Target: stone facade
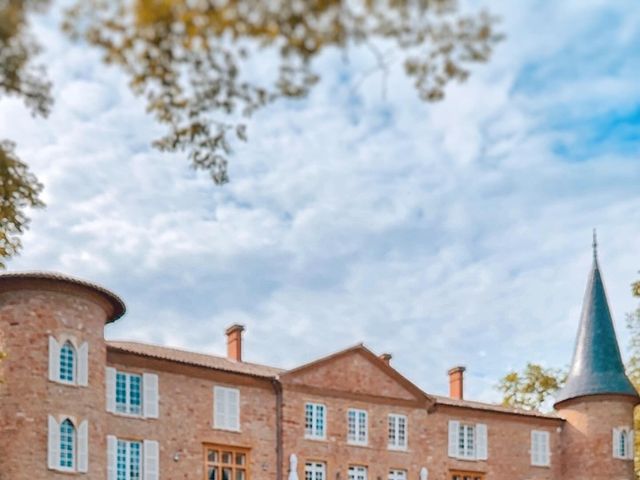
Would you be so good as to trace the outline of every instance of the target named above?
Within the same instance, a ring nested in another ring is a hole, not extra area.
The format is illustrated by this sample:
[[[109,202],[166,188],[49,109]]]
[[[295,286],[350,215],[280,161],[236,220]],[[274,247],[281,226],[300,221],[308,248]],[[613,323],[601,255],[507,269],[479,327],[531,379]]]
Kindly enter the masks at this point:
[[[488,480],[633,479],[633,460],[612,457],[612,429],[631,426],[635,399],[628,396],[598,395],[572,399],[559,405],[557,413],[543,414],[464,400],[461,368],[453,368],[451,397],[428,395],[390,366],[390,356],[378,357],[361,344],[289,371],[243,362],[241,328],[229,328],[229,351],[226,358],[142,344],[104,341],[104,324],[116,320],[125,312],[120,299],[96,285],[53,274],[16,274],[0,276],[0,339],[8,357],[1,363],[4,382],[0,384],[0,480],[87,478],[99,480],[121,478],[109,470],[108,438],[158,442],[159,476],[147,470],[143,461],[140,479],[206,479],[208,447],[246,453],[247,463],[242,477],[218,480],[265,480],[304,479],[306,463],[323,464],[326,475],[311,480],[349,480],[349,467],[366,467],[367,480],[388,480],[392,470],[410,480]],[[108,412],[107,367],[131,374],[153,374],[157,379],[157,418]],[[87,471],[61,471],[50,467],[50,441],[47,423],[52,416],[58,423],[68,417],[75,426],[88,421]],[[61,344],[68,340],[79,350],[82,344],[88,344],[88,385],[70,385],[50,380],[50,337]],[[216,429],[214,387],[227,387],[239,392],[239,429]],[[451,426],[465,425],[474,429],[474,452],[463,459],[451,452]],[[324,405],[324,438],[307,438],[306,404]],[[348,410],[366,411],[366,441],[356,445],[348,439]],[[389,415],[399,415],[406,419],[406,448],[389,447]],[[544,432],[548,441],[549,465],[535,466],[532,460],[532,432]],[[486,440],[481,440],[480,430],[486,431]],[[486,457],[479,453],[485,447]]]

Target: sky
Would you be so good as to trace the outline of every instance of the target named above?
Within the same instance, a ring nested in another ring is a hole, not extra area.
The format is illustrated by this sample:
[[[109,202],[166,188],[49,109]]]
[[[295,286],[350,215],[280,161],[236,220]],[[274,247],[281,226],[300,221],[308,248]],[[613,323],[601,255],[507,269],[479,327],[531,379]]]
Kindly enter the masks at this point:
[[[640,11],[635,1],[568,0],[560,2],[494,0],[489,5],[506,37],[489,63],[475,67],[468,82],[449,86],[441,103],[422,103],[399,67],[391,70],[384,95],[382,75],[363,76],[376,60],[359,52],[347,64],[334,52],[322,56],[315,65],[323,79],[307,100],[278,102],[257,114],[249,123],[249,143],[238,146],[230,162],[230,184],[216,187],[206,174],[190,170],[186,157],[157,152],[149,144],[164,132],[146,113],[143,100],[132,95],[122,72],[101,63],[99,53],[85,45],[68,41],[58,30],[56,12],[35,19],[34,30],[46,47],[41,57],[54,84],[55,108],[49,119],[33,118],[19,100],[0,98],[0,137],[17,141],[17,151],[45,185],[46,209],[34,212],[22,254],[9,262],[9,270],[42,270],[68,273],[103,285],[123,297],[129,312],[105,330],[106,338],[144,341],[224,356],[226,327],[234,323],[245,324],[245,360],[289,368],[361,342],[377,353],[391,352],[393,366],[430,394],[447,394],[447,370],[454,365],[466,365],[466,398],[497,402],[496,382],[511,369],[520,369],[529,361],[558,368],[569,365],[591,258],[591,229],[598,228],[600,262],[623,354],[628,340],[624,325],[625,314],[637,307],[629,285],[640,276]]]

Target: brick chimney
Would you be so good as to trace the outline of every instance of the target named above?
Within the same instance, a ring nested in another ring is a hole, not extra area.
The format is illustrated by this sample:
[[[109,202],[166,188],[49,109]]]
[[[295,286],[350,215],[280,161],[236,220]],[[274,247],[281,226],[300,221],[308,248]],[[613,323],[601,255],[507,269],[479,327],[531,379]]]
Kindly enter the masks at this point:
[[[464,373],[466,369],[464,366],[456,366],[448,371],[449,378],[450,392],[450,397],[454,399],[462,400],[464,397]]]
[[[378,357],[388,365],[390,365],[390,363],[392,358],[392,354],[388,353],[384,353],[382,354]]]
[[[242,333],[245,329],[243,325],[235,324],[227,328],[226,332],[227,339],[227,357],[231,360],[242,362]]]

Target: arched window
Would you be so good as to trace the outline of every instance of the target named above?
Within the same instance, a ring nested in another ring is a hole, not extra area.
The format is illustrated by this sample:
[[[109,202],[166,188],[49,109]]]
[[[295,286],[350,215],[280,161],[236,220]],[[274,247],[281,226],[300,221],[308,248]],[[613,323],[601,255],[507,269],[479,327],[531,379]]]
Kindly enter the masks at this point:
[[[621,458],[627,458],[628,456],[628,435],[626,431],[625,430],[621,430],[618,441],[619,441],[619,445],[618,446],[619,450],[619,454]]]
[[[75,349],[71,343],[67,340],[60,350],[59,367],[59,377],[61,381],[68,382],[73,382],[77,379],[75,377],[76,367],[76,354]]]
[[[60,451],[59,455],[60,467],[64,469],[75,469],[75,457],[76,431],[74,425],[69,419],[65,419],[60,425],[60,434],[59,438],[60,444]]]

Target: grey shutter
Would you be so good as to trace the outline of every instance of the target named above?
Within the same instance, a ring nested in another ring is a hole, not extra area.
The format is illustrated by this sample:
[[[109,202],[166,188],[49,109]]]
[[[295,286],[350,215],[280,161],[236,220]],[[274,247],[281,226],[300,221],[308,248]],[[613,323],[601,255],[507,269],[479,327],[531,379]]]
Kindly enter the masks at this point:
[[[53,416],[49,415],[48,418],[48,469],[58,469],[60,461],[60,436],[58,423]]]
[[[78,430],[77,439],[78,456],[77,467],[77,471],[84,473],[88,472],[88,461],[89,457],[88,452],[88,423],[86,419],[80,423]]]
[[[486,424],[476,424],[476,459],[481,460],[488,460],[488,441],[487,428]]]
[[[88,386],[88,343],[86,342],[80,346],[78,350],[77,369],[77,384],[81,386]]]
[[[144,467],[144,480],[159,480],[159,445],[157,441],[144,440],[143,445]]]
[[[106,411],[109,412],[114,413],[116,409],[116,369],[111,367],[106,367],[106,373],[105,377],[106,383]]]
[[[448,453],[449,457],[457,458],[459,455],[459,433],[460,425],[459,421],[449,420],[448,445]]]
[[[49,379],[53,381],[59,381],[59,370],[60,350],[60,346],[54,337],[49,336]]]
[[[214,428],[227,428],[226,423],[227,416],[226,401],[226,390],[221,387],[214,387],[213,391],[214,397]]]
[[[158,395],[158,376],[155,374],[145,373],[143,376],[143,413],[145,418],[158,418],[159,414]]]
[[[614,458],[619,458],[621,457],[619,453],[619,443],[620,429],[616,428],[614,428],[612,433],[612,454]]]
[[[633,460],[635,455],[635,447],[634,430],[628,430],[628,439],[627,458]]]

